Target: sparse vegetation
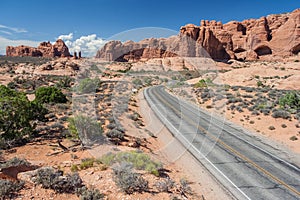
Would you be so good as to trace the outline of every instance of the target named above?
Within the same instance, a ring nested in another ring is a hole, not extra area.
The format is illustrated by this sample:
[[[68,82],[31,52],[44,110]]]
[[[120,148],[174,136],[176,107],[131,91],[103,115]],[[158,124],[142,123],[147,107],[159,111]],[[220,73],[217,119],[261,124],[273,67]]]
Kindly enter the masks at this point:
[[[299,139],[295,136],[291,136],[293,137],[290,137],[290,140],[295,141]]]
[[[269,130],[275,130],[275,127],[273,126],[269,126]]]
[[[83,143],[88,144],[99,142],[103,142],[103,132],[101,126],[97,121],[86,116],[81,115],[77,115],[77,116],[69,118],[68,120],[69,124],[68,127],[71,138],[80,139]]]
[[[12,181],[8,180],[0,179],[0,198],[1,200],[8,199],[14,199],[14,198],[17,194],[24,186],[24,182],[22,181]]]
[[[273,111],[272,117],[277,118],[289,119],[291,117],[290,113],[284,110],[275,110],[277,111]]]
[[[133,168],[131,164],[124,162],[123,162],[113,168],[114,175],[114,179],[116,183],[122,190],[123,191],[128,194],[132,194],[134,192],[140,192],[138,193],[144,192],[148,190],[148,181],[145,180],[140,174],[133,171]]]
[[[104,195],[97,189],[88,189],[85,187],[83,187],[81,188],[77,191],[77,194],[81,195],[80,196],[80,200],[100,200],[104,198]]]
[[[128,152],[120,152],[116,154],[109,153],[101,157],[99,160],[100,161],[108,166],[109,166],[115,163],[119,163],[126,162],[132,164],[133,167],[138,170],[145,170],[150,173],[156,175],[154,176],[159,176],[159,169],[163,168],[162,167],[162,164],[151,160],[149,156],[145,154],[140,151],[132,151]]]
[[[37,174],[35,180],[34,178],[35,183],[40,184],[41,184],[43,188],[49,189],[53,189],[55,191],[59,193],[76,193],[77,189],[81,188],[83,187],[83,183],[81,179],[77,173],[69,174],[68,174],[64,176],[62,171],[53,169],[53,168],[48,167],[50,168],[42,168],[37,171]]]
[[[85,79],[80,80],[78,85],[75,89],[78,94],[84,94],[95,93],[96,91],[99,87],[101,82],[100,79],[97,78],[93,79],[89,78],[85,78]]]
[[[170,192],[170,190],[174,188],[175,184],[175,180],[174,182],[171,178],[167,177],[169,178],[164,179],[161,181],[156,182],[155,185],[155,186],[159,192]]]

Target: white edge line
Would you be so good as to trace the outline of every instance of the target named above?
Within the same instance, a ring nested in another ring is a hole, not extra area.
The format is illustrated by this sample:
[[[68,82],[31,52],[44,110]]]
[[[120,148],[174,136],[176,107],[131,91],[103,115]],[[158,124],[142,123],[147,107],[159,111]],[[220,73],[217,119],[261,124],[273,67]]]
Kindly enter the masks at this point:
[[[277,156],[272,154],[272,153],[267,151],[256,145],[246,140],[235,134],[228,131],[226,132],[228,132],[244,142],[248,144],[253,147],[254,147],[279,161],[284,163],[290,167],[296,170],[296,171],[300,171],[299,167],[298,167],[293,164],[288,162],[281,158]],[[222,122],[223,121],[223,129],[225,125],[226,126],[234,125],[236,124],[233,124],[224,118],[219,118],[221,117],[217,115],[215,116],[210,115],[210,113],[203,110],[196,106],[192,104],[191,106],[195,108],[196,110],[214,118],[218,121]],[[239,126],[238,127],[245,133],[247,133],[247,135],[251,134],[250,137],[255,135],[250,132],[243,127]],[[183,99],[178,97],[178,98],[186,104],[185,107],[188,110],[194,113],[195,114],[194,110],[188,109],[186,105],[189,105],[188,102]],[[216,124],[219,128],[222,128],[220,125]],[[233,127],[230,127],[236,130],[238,129],[234,127]],[[173,95],[175,98],[177,97]],[[262,143],[263,145],[265,144],[263,143]],[[253,137],[252,139],[254,139]]]
[[[156,111],[159,116],[161,119],[165,124],[166,125],[168,124],[173,130],[173,131],[177,132],[177,136],[178,136],[182,137],[185,141],[187,143],[202,157],[218,172],[231,184],[247,199],[250,200],[252,199],[249,197],[239,188],[219,169],[206,157],[197,149],[195,148],[193,144],[188,141],[187,139],[180,135],[182,134],[167,120],[156,107],[153,107],[150,105],[151,108]],[[146,88],[144,91],[144,94],[148,102],[149,102],[152,104],[153,104],[152,100],[149,98],[147,93],[145,92],[150,88]],[[198,158],[197,160],[203,164]],[[187,145],[182,144],[185,146]],[[192,153],[191,151],[190,153]],[[189,151],[189,148],[188,149]]]

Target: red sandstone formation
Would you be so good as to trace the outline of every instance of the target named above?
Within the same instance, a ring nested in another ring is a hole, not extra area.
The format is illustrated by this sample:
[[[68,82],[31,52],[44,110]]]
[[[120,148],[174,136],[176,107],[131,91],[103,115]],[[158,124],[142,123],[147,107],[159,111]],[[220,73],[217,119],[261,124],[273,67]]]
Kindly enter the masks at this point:
[[[23,45],[15,47],[11,46],[7,46],[6,49],[6,55],[9,56],[24,56],[43,57],[51,57],[49,58],[56,57],[69,57],[70,55],[68,47],[65,44],[62,39],[58,39],[53,45],[49,42],[42,42],[37,48],[33,47],[25,46]]]
[[[164,39],[146,39],[139,42],[134,42],[130,41],[123,43],[119,41],[113,41],[109,42],[101,49],[97,53],[96,58],[99,58],[111,61],[113,60],[124,61],[136,61],[142,59],[158,58],[174,56],[201,56],[206,55],[203,51],[204,48],[211,58],[218,60],[238,59],[243,60],[251,60],[262,59],[271,55],[273,59],[282,58],[298,54],[300,50],[300,8],[290,13],[271,15],[257,19],[253,19],[245,20],[241,22],[233,21],[223,24],[221,22],[202,20],[199,26],[191,24],[186,25],[181,27],[179,35]],[[188,37],[196,42],[195,43],[186,38]]]

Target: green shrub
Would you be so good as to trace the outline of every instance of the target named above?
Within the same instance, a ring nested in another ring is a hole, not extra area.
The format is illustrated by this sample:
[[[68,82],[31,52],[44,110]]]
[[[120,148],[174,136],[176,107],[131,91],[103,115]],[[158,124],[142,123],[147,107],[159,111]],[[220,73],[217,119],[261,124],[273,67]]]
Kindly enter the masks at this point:
[[[44,121],[47,110],[38,102],[30,102],[24,93],[18,92],[10,89],[0,84],[0,138],[2,142],[2,148],[6,148],[13,145],[21,142],[22,143],[29,139],[33,136],[36,121]]]
[[[81,170],[86,169],[93,167],[95,160],[94,158],[85,158],[87,159],[83,159],[79,166],[79,167]]]
[[[86,94],[96,92],[96,91],[99,87],[101,82],[100,79],[96,78],[94,79],[88,78],[87,78],[80,80],[80,81],[77,87],[76,88],[77,93],[82,94]]]
[[[77,116],[69,118],[68,121],[69,122],[68,127],[69,132],[71,136],[72,137],[76,139],[81,139],[82,142],[89,144],[98,142],[102,140],[103,140],[103,132],[101,126],[97,121],[86,116],[81,115],[77,115]]]
[[[60,89],[59,89],[55,87],[51,86],[49,87],[41,87],[36,90],[35,95],[36,96],[35,101],[42,103],[66,103],[67,101],[67,100],[66,96],[62,93]]]
[[[279,105],[284,108],[289,108],[299,110],[300,108],[300,93],[295,91],[292,91],[288,93],[279,99]]]
[[[148,171],[146,172],[156,175],[154,176],[159,176],[159,169],[163,168],[162,167],[162,164],[151,160],[151,159],[148,155],[143,153],[139,151],[132,151],[128,152],[120,152],[116,154],[109,153],[101,157],[100,160],[101,161],[105,164],[109,166],[115,163],[119,163],[126,162],[132,164],[133,167],[138,170],[143,170]]]
[[[134,192],[140,192],[140,193],[148,190],[148,181],[145,180],[141,175],[141,174],[136,173],[132,170],[132,166],[129,164],[125,162],[124,162],[117,166],[113,167],[114,179],[118,187],[119,186],[125,193],[130,194],[131,194]]]
[[[195,85],[194,83],[194,88],[206,88],[207,86],[207,84],[205,80],[204,79],[200,79],[202,80],[199,80],[199,83],[198,81]]]
[[[258,82],[257,80],[257,87],[264,87],[264,86],[263,82],[259,80]]]

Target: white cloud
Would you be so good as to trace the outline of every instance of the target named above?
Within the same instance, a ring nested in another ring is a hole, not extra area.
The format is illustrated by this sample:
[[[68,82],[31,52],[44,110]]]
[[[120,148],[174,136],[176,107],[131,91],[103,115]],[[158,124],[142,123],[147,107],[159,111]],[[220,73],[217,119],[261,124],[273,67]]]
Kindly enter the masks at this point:
[[[11,27],[3,25],[0,24],[0,29],[4,29],[15,32],[16,33],[25,33],[28,31],[22,28],[19,28]]]
[[[8,35],[12,35],[12,33],[8,31],[6,31],[0,30],[0,32]]]
[[[67,35],[61,35],[57,38],[59,39],[66,40],[72,40],[73,38],[73,33],[71,33]]]
[[[56,39],[62,39],[68,47],[71,54],[73,54],[75,50],[77,53],[80,51],[82,52],[82,56],[89,57],[93,57],[95,56],[97,51],[107,42],[101,38],[97,37],[97,35],[93,34],[85,36],[81,36],[80,38],[73,40],[73,33],[71,33],[67,35],[61,35]],[[39,45],[40,41],[22,40],[13,40],[0,36],[0,55],[5,55],[6,53],[6,46],[17,46],[22,45],[36,47]],[[1,24],[0,27],[1,29]]]
[[[71,54],[73,54],[74,51],[78,52],[81,51],[83,56],[90,57],[94,57],[96,54],[97,50],[103,46],[106,42],[106,41],[101,38],[97,37],[97,35],[95,34],[88,35],[86,36],[82,36],[79,38],[75,40],[73,40],[73,33],[71,33],[67,35],[61,35],[57,38],[62,39],[63,39],[66,44],[68,47]]]
[[[0,55],[5,55],[6,53],[6,46],[17,46],[22,45],[35,47],[39,45],[40,41],[21,40],[11,40],[0,36]]]

